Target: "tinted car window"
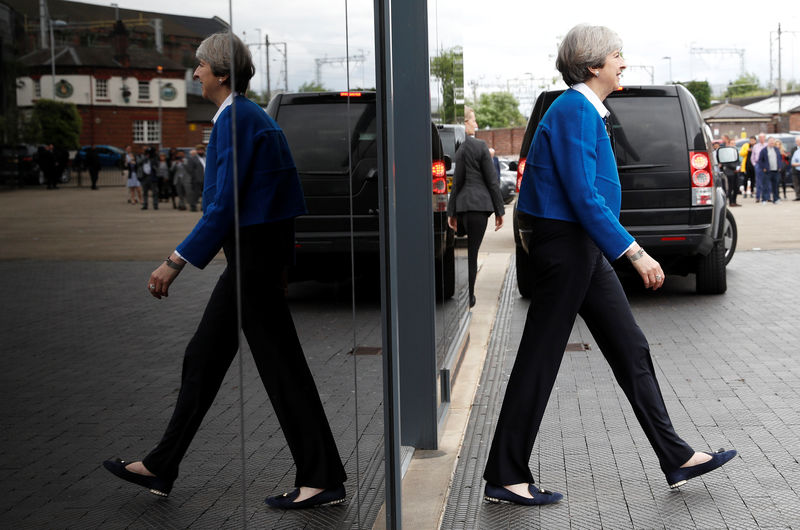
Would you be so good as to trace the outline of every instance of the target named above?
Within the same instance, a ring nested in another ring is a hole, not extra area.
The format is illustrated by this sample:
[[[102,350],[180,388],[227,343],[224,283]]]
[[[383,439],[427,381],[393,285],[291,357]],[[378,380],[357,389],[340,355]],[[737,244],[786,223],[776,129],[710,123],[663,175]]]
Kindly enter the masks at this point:
[[[614,135],[617,163],[623,171],[628,166],[646,163],[648,167],[661,167],[675,169],[685,169],[687,164],[687,146],[682,118],[675,119],[681,116],[681,110],[678,98],[674,97],[651,98],[647,97],[608,97],[604,103],[611,113],[610,120],[614,128]]]
[[[456,141],[455,136],[455,132],[451,129],[443,128],[439,129],[439,133],[446,156],[447,155],[453,160],[455,160]]]
[[[348,143],[352,144],[352,162],[354,167],[362,158],[377,158],[375,111],[375,104],[351,103],[349,107],[349,131],[347,130],[348,120],[348,105],[314,104],[286,105],[281,107],[279,113],[279,122],[290,145],[298,170],[305,173],[320,172],[347,172],[349,167]]]

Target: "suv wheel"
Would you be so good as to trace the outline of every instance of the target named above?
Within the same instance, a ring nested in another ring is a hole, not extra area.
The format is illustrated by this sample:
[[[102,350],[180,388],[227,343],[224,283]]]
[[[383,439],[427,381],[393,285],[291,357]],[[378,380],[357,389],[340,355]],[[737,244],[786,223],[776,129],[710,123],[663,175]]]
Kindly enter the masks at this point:
[[[522,298],[531,298],[532,296],[533,281],[529,264],[529,256],[520,245],[517,245],[516,250],[516,272],[518,289]]]
[[[726,277],[726,251],[723,240],[715,243],[710,253],[706,256],[700,256],[696,276],[696,291],[700,294],[721,294],[725,292],[727,288]]]
[[[730,210],[727,210],[726,213],[723,231],[723,236],[725,252],[725,264],[727,265],[731,260],[735,252],[738,236],[738,232],[736,222]]]

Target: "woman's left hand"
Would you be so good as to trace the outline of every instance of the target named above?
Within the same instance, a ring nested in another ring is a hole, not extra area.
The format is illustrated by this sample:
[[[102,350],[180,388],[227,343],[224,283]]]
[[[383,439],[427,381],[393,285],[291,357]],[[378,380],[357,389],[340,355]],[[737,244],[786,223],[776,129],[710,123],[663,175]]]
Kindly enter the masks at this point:
[[[148,290],[152,296],[158,299],[168,296],[168,288],[181,271],[180,270],[169,267],[166,262],[166,261],[151,273],[148,283]],[[176,257],[173,261],[183,261]]]
[[[448,217],[448,225],[452,230],[457,231],[457,218],[455,217]]]
[[[503,225],[503,216],[499,216],[495,215],[495,231],[498,231]]]

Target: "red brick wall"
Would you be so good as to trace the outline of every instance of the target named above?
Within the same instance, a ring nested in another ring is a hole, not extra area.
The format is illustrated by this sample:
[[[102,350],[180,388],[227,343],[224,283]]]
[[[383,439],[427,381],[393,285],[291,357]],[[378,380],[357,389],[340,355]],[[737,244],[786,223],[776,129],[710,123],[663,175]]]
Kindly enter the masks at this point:
[[[476,131],[476,137],[486,142],[488,146],[494,148],[497,156],[512,156],[517,157],[519,154],[526,127],[516,127],[514,128],[502,128]]]
[[[136,108],[132,109],[116,107],[98,107],[78,106],[83,124],[80,139],[81,145],[98,144],[107,144],[124,148],[128,144],[134,145],[133,140],[133,120],[158,120],[158,109],[148,109]],[[166,147],[174,147],[193,146],[202,141],[202,132],[203,124],[197,124],[196,131],[189,131],[189,125],[186,121],[186,109],[162,109],[162,115],[163,123],[162,128],[163,138],[162,145]]]

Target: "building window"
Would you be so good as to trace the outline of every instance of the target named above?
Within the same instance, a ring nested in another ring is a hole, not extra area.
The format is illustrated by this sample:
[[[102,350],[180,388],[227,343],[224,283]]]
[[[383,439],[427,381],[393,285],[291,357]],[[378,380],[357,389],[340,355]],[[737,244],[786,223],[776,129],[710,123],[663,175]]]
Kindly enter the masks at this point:
[[[202,133],[203,133],[202,140],[203,143],[208,144],[210,141],[211,134],[212,128],[210,127],[204,127]]]
[[[138,100],[150,100],[150,85],[149,81],[138,81]]]
[[[41,98],[41,83],[40,79],[34,79],[33,81],[34,93],[34,97],[39,98]]]
[[[108,79],[95,79],[95,93],[97,98],[108,98]]]
[[[133,123],[133,139],[134,143],[156,143],[160,142],[159,129],[159,122],[154,120],[135,120]]]

